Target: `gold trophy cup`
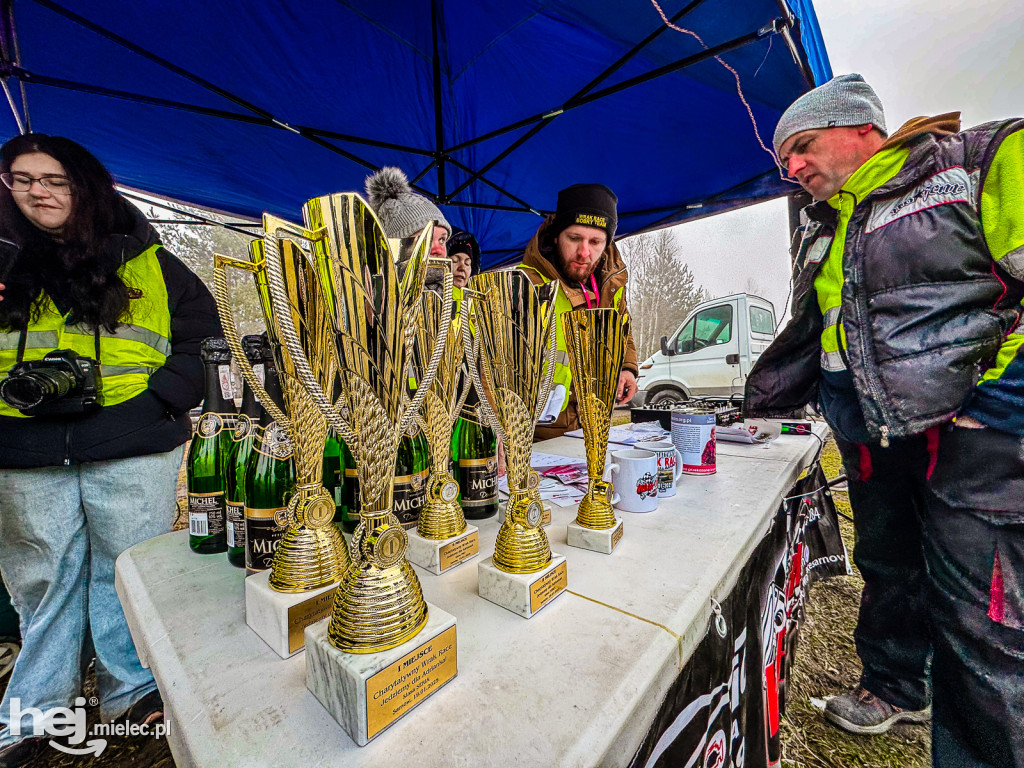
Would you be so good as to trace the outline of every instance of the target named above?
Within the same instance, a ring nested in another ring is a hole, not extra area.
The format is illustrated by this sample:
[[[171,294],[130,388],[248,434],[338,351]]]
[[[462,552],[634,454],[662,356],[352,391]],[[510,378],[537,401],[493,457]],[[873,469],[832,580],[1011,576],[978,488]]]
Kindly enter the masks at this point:
[[[474,557],[479,551],[478,527],[467,525],[458,497],[459,487],[450,471],[450,446],[453,427],[461,412],[471,385],[469,377],[463,374],[463,363],[469,327],[466,311],[467,302],[463,302],[458,316],[452,320],[451,326],[430,391],[425,394],[421,410],[422,424],[429,448],[430,472],[425,504],[420,513],[416,531],[409,534],[408,560],[434,573],[439,574]],[[419,327],[417,334],[417,350],[421,366],[439,345],[434,333],[440,324],[443,298],[432,291],[425,291],[423,295],[423,313],[425,320]]]
[[[393,486],[398,446],[431,389],[451,325],[451,277],[446,277],[433,353],[420,374],[416,394],[410,398],[407,377],[419,324],[424,322],[422,296],[432,230],[428,225],[413,243],[405,274],[400,277],[393,251],[375,214],[357,194],[345,193],[312,199],[302,208],[319,290],[339,368],[334,390],[317,390],[317,380],[304,381],[356,459],[361,507],[360,520],[350,543],[351,562],[340,582],[329,621],[306,628],[306,685],[359,746],[364,744],[458,674],[455,618],[424,601],[418,578],[405,557],[408,536],[393,513]],[[381,671],[400,667],[403,675],[386,695],[374,695],[373,682]],[[393,698],[414,702],[410,707],[396,707]],[[297,341],[286,333],[284,339],[288,346]],[[420,652],[428,644],[434,653]]]
[[[392,511],[395,462],[399,443],[430,391],[446,346],[451,320],[451,278],[447,277],[438,317],[433,354],[421,372],[415,397],[409,397],[406,378],[419,325],[424,321],[422,296],[430,242],[430,226],[416,239],[406,272],[400,281],[392,249],[375,214],[357,194],[347,192],[313,199],[304,206],[303,212],[327,316],[331,323],[339,370],[335,399],[316,398],[343,422],[336,427],[356,460],[362,516],[349,548],[353,563],[345,573],[338,590],[328,632],[331,645],[349,653],[373,653],[397,647],[418,633],[427,622],[427,609],[417,577],[405,557],[408,537]]]
[[[622,522],[616,519],[612,505],[613,485],[603,479],[612,409],[623,359],[627,320],[616,308],[579,309],[564,313],[561,318],[578,410],[584,436],[589,480],[587,492],[579,505],[577,517],[569,527],[567,537],[570,545],[610,554],[622,535]]]
[[[282,656],[289,656],[301,649],[304,626],[326,617],[328,600],[320,597],[334,588],[350,562],[344,538],[333,524],[335,503],[322,484],[322,467],[328,423],[299,380],[295,359],[280,342],[280,314],[274,311],[268,274],[274,269],[286,275],[287,294],[278,297],[276,303],[288,307],[292,322],[304,337],[321,338],[325,321],[302,273],[308,263],[300,248],[290,241],[280,240],[267,223],[267,237],[252,243],[248,262],[215,254],[214,292],[226,340],[243,375],[293,447],[296,465],[296,488],[280,521],[288,527],[277,547],[269,574],[258,574],[246,580],[247,623]],[[267,395],[242,350],[234,319],[226,272],[229,266],[253,273],[261,300],[267,331],[283,393],[284,411]],[[336,374],[335,351],[330,345],[311,343],[307,364],[327,384]],[[289,612],[302,616],[301,620],[289,619]]]
[[[480,564],[479,594],[528,618],[563,590],[566,584],[565,557],[553,557],[545,531],[541,526],[543,511],[537,492],[540,476],[529,467],[534,427],[548,397],[554,370],[555,332],[555,301],[559,289],[557,281],[536,288],[522,271],[513,271],[481,274],[471,278],[467,295],[471,297],[473,314],[479,338],[480,366],[469,366],[480,397],[480,410],[503,440],[508,477],[509,493],[504,522],[499,530],[493,557]]]

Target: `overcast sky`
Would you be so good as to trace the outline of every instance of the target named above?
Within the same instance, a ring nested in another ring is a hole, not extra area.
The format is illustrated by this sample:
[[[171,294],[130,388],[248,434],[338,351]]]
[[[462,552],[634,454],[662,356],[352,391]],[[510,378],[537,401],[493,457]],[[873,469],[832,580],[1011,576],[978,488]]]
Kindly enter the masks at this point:
[[[834,75],[859,71],[876,90],[884,105],[888,127],[893,130],[913,116],[960,110],[965,126],[1000,118],[1024,115],[1024,0],[813,0]],[[783,312],[789,285],[787,203],[779,200],[673,228],[686,260],[698,280],[716,296],[757,288]],[[771,136],[771,126],[761,132]]]

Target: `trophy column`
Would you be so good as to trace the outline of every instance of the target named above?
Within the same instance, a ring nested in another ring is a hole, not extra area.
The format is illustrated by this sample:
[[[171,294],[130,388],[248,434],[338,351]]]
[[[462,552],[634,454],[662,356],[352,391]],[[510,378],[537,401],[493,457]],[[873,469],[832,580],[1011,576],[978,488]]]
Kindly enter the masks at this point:
[[[304,649],[304,629],[329,614],[337,585],[350,559],[342,536],[333,525],[334,504],[321,482],[327,422],[298,380],[295,361],[280,341],[279,317],[274,313],[268,271],[295,273],[302,265],[304,256],[299,248],[289,241],[279,241],[269,228],[266,241],[255,241],[250,248],[250,261],[241,261],[218,255],[215,259],[215,295],[225,337],[247,382],[276,421],[278,432],[294,451],[296,467],[296,486],[286,509],[280,511],[278,524],[287,527],[275,553],[272,567],[245,579],[246,624],[284,659]],[[244,355],[233,317],[225,267],[239,268],[254,275],[260,296],[269,340],[282,391],[283,409],[266,392]],[[310,295],[297,293],[290,297],[278,297],[278,303],[291,303],[303,323],[316,323]],[[323,377],[328,377],[330,350],[311,350],[308,363]]]
[[[619,311],[613,308],[599,309],[580,309],[565,313],[561,317],[572,376],[572,385],[577,397],[579,416],[583,428],[589,479],[587,493],[581,501],[575,521],[568,525],[567,541],[570,546],[611,554],[623,536],[623,522],[616,519],[612,505],[614,488],[611,483],[603,480],[611,415],[624,353],[626,320]]]
[[[429,449],[431,470],[427,490],[427,500],[420,513],[417,529],[409,532],[408,560],[434,574],[439,575],[477,556],[479,552],[478,528],[467,523],[458,499],[459,487],[449,470],[450,449],[452,430],[467,395],[470,382],[461,375],[464,343],[463,332],[469,332],[463,305],[460,315],[452,321],[446,342],[440,349],[441,358],[430,390],[424,397],[421,413]],[[439,344],[432,331],[440,326],[441,308],[446,299],[428,290],[423,297],[424,322],[419,325],[417,336],[417,351],[421,369]],[[445,293],[450,304],[450,276],[446,274]]]
[[[450,325],[450,290],[437,320],[435,349],[421,371],[416,396],[409,397],[406,380],[418,326],[432,320],[423,313],[422,297],[432,226],[428,226],[414,242],[406,273],[400,282],[392,249],[372,211],[357,194],[336,194],[311,200],[302,208],[310,240],[309,269],[303,273],[303,284],[311,287],[323,317],[316,333],[297,334],[288,307],[274,306],[282,315],[282,340],[299,364],[296,372],[317,406],[344,438],[357,463],[361,515],[350,544],[351,565],[343,572],[329,619],[306,628],[306,686],[357,744],[364,745],[457,676],[457,646],[455,618],[424,600],[418,577],[406,558],[408,535],[393,513],[394,474],[399,441],[414,421],[439,368]],[[335,376],[327,387],[318,382],[303,363],[317,339],[331,347]]]
[[[504,440],[509,492],[504,521],[498,533],[494,555],[478,565],[478,589],[481,596],[529,619],[567,588],[567,566],[564,556],[552,554],[543,525],[544,510],[536,495],[540,477],[529,467],[534,427],[549,390],[554,370],[555,330],[555,300],[559,286],[556,281],[537,289],[521,271],[481,274],[471,278],[467,295],[472,297],[472,311],[480,338],[481,371],[471,367],[481,402],[481,410]]]

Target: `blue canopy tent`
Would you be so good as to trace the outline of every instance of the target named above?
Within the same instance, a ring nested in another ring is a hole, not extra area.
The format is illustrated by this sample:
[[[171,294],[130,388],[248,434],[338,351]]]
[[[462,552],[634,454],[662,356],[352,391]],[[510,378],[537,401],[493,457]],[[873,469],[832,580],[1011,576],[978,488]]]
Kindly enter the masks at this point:
[[[793,192],[758,141],[733,76],[714,56],[733,67],[766,145],[781,111],[798,95],[832,76],[810,0],[661,0],[660,7],[672,23],[697,33],[703,42],[665,25],[653,0],[310,0],[301,3],[183,0],[171,4],[133,0],[3,0],[0,74],[9,106],[0,119],[5,139],[22,129],[68,136],[91,148],[123,185],[248,218],[269,211],[296,221],[305,199],[334,191],[362,190],[365,175],[384,164],[402,167],[419,190],[437,200],[451,222],[478,235],[489,267],[515,257],[553,206],[558,189],[580,181],[606,183],[620,196],[619,237]]]

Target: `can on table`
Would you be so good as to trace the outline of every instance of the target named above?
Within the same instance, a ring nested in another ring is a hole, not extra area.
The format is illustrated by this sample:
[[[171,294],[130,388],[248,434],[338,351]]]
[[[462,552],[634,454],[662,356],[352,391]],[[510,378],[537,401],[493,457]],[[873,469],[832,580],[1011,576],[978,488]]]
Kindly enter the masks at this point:
[[[671,432],[672,441],[682,457],[682,474],[699,475],[712,474],[716,472],[716,416],[714,408],[709,407],[692,406],[672,411]]]

